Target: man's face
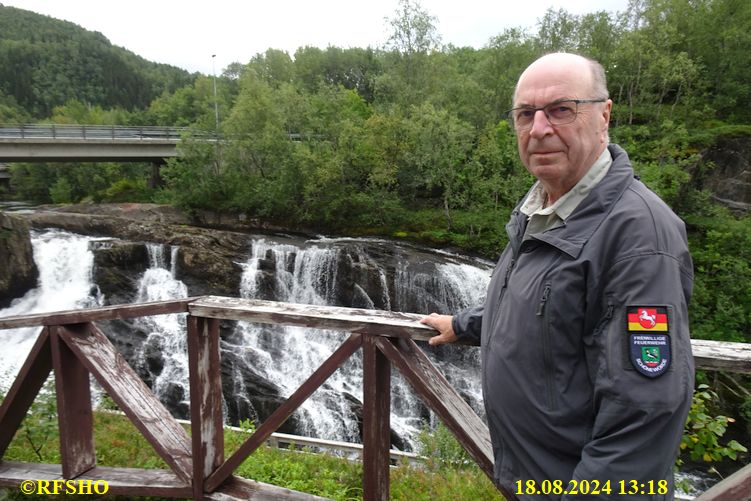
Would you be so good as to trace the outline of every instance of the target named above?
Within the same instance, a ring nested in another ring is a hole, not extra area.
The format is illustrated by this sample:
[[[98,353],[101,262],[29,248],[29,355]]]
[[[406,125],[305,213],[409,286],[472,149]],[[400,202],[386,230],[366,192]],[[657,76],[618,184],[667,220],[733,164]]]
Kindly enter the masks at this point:
[[[558,198],[573,187],[583,176],[605,148],[607,143],[607,130],[612,103],[609,99],[604,103],[583,103],[578,105],[578,115],[572,123],[554,126],[550,125],[543,111],[536,112],[531,129],[517,131],[519,154],[524,165],[543,185],[549,195]],[[518,84],[514,104],[514,108],[522,106],[541,107],[560,99],[591,99],[599,97],[593,95],[590,67],[583,60],[573,59],[566,54],[561,57],[547,57],[533,63],[522,75]]]

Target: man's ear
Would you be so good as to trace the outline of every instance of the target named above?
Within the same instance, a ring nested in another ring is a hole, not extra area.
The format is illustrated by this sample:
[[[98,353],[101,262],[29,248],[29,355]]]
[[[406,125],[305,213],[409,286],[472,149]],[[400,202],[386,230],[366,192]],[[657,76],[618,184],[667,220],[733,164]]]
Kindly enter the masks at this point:
[[[612,109],[612,100],[608,99],[604,104],[602,118],[603,116],[603,131],[607,133],[609,127],[609,123]]]

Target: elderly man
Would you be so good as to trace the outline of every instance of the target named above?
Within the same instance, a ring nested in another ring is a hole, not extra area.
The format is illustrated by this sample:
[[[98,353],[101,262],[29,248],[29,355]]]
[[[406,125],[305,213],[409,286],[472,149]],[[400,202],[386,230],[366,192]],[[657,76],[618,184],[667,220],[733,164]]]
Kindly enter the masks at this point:
[[[694,378],[687,310],[694,276],[683,222],[657,197],[636,178],[625,150],[608,142],[608,126],[612,103],[608,98],[604,70],[598,63],[573,54],[548,54],[529,65],[518,81],[510,117],[516,132],[521,160],[537,181],[506,224],[509,242],[499,260],[490,283],[485,304],[451,316],[432,314],[422,321],[439,331],[430,344],[439,344],[464,339],[481,345],[484,399],[495,459],[495,481],[521,498],[582,499],[673,499],[673,466],[692,396]]]

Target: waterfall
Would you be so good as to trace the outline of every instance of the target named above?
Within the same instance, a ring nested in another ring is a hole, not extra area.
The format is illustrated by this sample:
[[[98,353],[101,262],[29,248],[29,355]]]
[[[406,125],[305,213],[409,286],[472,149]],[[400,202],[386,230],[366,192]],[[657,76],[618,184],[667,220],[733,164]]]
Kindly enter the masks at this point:
[[[433,311],[447,313],[482,301],[490,274],[489,265],[472,265],[456,256],[441,256],[385,241],[349,239],[320,239],[306,242],[276,238],[252,238],[250,255],[244,264],[239,296],[315,305],[353,306],[425,313]],[[241,403],[239,416],[257,419],[269,410],[257,411],[251,402],[259,390],[249,386],[248,372],[269,383],[283,398],[292,394],[348,336],[342,332],[237,322],[235,332],[221,338],[222,357],[232,364],[223,376],[225,398]],[[1,312],[2,316],[94,306],[102,303],[92,287],[93,254],[88,245],[94,239],[57,231],[33,233],[34,257],[40,270],[40,286]],[[177,415],[187,415],[189,395],[185,313],[136,318],[123,333],[128,343],[142,336],[129,361],[150,384],[155,394]],[[358,413],[362,400],[362,363],[359,351],[327,380],[300,409],[297,424],[299,433],[334,440],[359,441]],[[148,268],[138,279],[134,302],[147,302],[188,297],[187,286],[176,278],[177,247],[147,244]],[[450,348],[428,349],[428,355],[478,412],[482,412],[477,351],[471,348]],[[432,416],[396,370],[392,371],[392,428],[408,448],[414,448],[417,433]],[[34,340],[33,331],[0,331],[9,348],[0,355],[0,363],[15,370],[4,377],[10,382]]]
[[[335,294],[338,254],[338,249],[311,246],[304,249],[288,244],[274,244],[261,239],[253,242],[251,256],[244,266],[240,292],[242,297],[255,298],[261,295],[259,276],[261,262],[265,260],[274,262],[273,298],[280,301],[319,305],[332,304]],[[237,328],[243,340],[241,348],[248,364],[281,389],[283,396],[287,397],[303,383],[347,336],[338,332],[293,327],[269,326],[239,322]],[[349,409],[347,394],[362,400],[361,386],[353,384],[351,375],[358,372],[360,362],[353,358],[331,376],[323,386],[303,404],[302,410],[306,418],[301,423],[305,434],[334,440],[357,441],[359,434],[356,418]]]
[[[98,239],[73,234],[58,230],[37,231],[32,229],[31,238],[34,259],[39,271],[38,286],[12,302],[10,306],[0,311],[0,317],[100,306],[102,300],[92,282],[93,254],[90,249],[90,242]],[[4,347],[0,352],[0,390],[7,390],[27,356],[35,340],[40,329],[35,327],[6,330],[0,330],[0,339]]]
[[[168,314],[137,318],[133,324],[147,335],[141,349],[137,351],[136,366],[147,367],[145,353],[159,353],[161,361],[161,370],[153,377],[152,390],[161,401],[169,401],[174,408],[178,403],[187,409],[189,397],[186,314]],[[177,245],[171,247],[169,263],[166,258],[164,244],[146,244],[148,254],[149,268],[144,272],[137,285],[137,294],[135,302],[139,303],[184,298],[189,296],[186,285],[175,277],[175,267],[178,249]]]
[[[435,263],[435,256],[429,257],[403,250],[397,252],[392,290],[389,290],[388,271],[383,263],[377,263],[354,239],[325,239],[307,242],[304,247],[260,239],[252,242],[252,254],[245,264],[241,284],[241,296],[317,305],[336,305],[342,291],[337,290],[337,277],[345,263],[366,263],[377,270],[376,299],[388,309],[426,313],[433,311],[446,313],[478,303],[483,299],[490,275],[489,266],[480,267],[458,262]],[[272,327],[240,322],[237,328],[242,336],[242,346],[235,347],[243,351],[247,363],[283,390],[286,397],[305,380],[345,338],[345,334],[320,330],[276,326]],[[354,441],[359,439],[356,417],[352,410],[351,399],[362,402],[362,363],[359,353],[328,380],[326,385],[304,404],[304,433],[326,439]],[[482,412],[481,388],[479,381],[479,357],[477,349],[463,347],[458,349],[443,348],[444,357],[430,356],[449,380],[453,382],[478,412]],[[409,448],[414,448],[417,432],[425,425],[426,409],[395,369],[392,378],[392,427]],[[367,307],[372,307],[375,302],[361,285],[354,284],[353,296]],[[395,247],[392,242],[369,241],[370,246],[386,245],[393,252]],[[444,354],[451,349],[451,357]]]

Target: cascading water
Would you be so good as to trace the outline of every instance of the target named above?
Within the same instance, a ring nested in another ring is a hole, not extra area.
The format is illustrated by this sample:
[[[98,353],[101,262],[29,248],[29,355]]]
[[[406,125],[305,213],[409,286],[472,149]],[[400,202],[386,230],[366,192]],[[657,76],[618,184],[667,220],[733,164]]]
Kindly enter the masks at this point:
[[[138,318],[134,325],[147,335],[142,349],[137,352],[138,356],[135,365],[145,366],[144,352],[159,352],[161,359],[161,369],[152,380],[152,390],[162,401],[169,400],[174,406],[179,403],[187,408],[189,396],[187,346],[186,341],[186,314],[167,314]],[[169,262],[165,255],[165,246],[158,244],[146,244],[149,260],[149,267],[143,274],[138,283],[136,301],[139,303],[184,298],[188,296],[187,286],[175,277],[175,266],[178,248],[172,245]]]
[[[252,254],[245,265],[240,296],[317,305],[339,305],[338,276],[343,262],[365,263],[375,272],[376,292],[367,292],[358,284],[353,285],[353,295],[359,306],[389,308],[401,311],[450,311],[479,301],[487,283],[488,271],[465,264],[444,263],[428,269],[405,258],[397,259],[396,270],[391,272],[360,248],[356,239],[316,240],[302,246],[259,239],[252,241]],[[340,332],[239,323],[237,328],[243,342],[233,346],[225,339],[221,350],[241,353],[244,364],[278,387],[282,396],[288,396],[322,363],[346,337]],[[92,287],[93,254],[90,249],[91,238],[54,230],[33,233],[35,259],[40,269],[40,286],[1,312],[2,316],[94,306],[102,303]],[[152,390],[172,408],[187,409],[188,391],[185,315],[171,314],[136,319],[134,326],[145,335],[145,341],[135,352],[134,366],[151,373]],[[361,359],[354,357],[341,368],[304,404],[299,422],[302,433],[323,438],[357,441],[359,437],[356,409],[362,399]],[[138,280],[135,303],[188,297],[187,286],[175,277],[176,247],[148,244],[149,267]],[[392,386],[392,426],[410,447],[417,430],[424,425],[426,411],[395,370]],[[453,362],[437,360],[447,376],[468,398],[474,407],[481,411],[476,357],[471,349],[462,349]],[[0,332],[11,348],[0,355],[4,367],[13,369],[3,377],[9,382],[18,369],[35,338],[34,331],[20,329]],[[248,390],[237,370],[232,370],[232,398],[247,400]],[[147,369],[146,353],[159,354],[158,371]]]
[[[398,259],[391,293],[384,265],[377,263],[351,239],[329,240],[307,242],[306,248],[260,240],[253,241],[252,255],[245,265],[241,284],[241,296],[248,298],[264,298],[315,305],[335,305],[342,291],[337,290],[337,276],[344,261],[367,263],[377,271],[376,298],[380,304],[402,311],[453,311],[481,301],[489,279],[489,270],[467,264],[449,263],[426,266],[423,261],[412,262],[405,258]],[[242,335],[245,357],[249,364],[283,390],[286,397],[303,382],[344,339],[342,333],[286,327],[272,327],[240,323],[238,329]],[[303,407],[306,416],[304,433],[327,439],[353,441],[359,438],[357,420],[350,403],[362,400],[361,359],[353,356],[348,365],[336,372],[327,382]],[[392,385],[392,428],[404,441],[407,447],[413,448],[417,431],[424,426],[427,411],[395,370]],[[455,383],[478,411],[482,409],[480,392],[477,349],[462,349],[459,357],[434,358],[448,378]],[[366,307],[373,307],[375,301],[356,283],[354,295]],[[386,242],[371,241],[371,245],[394,245]],[[346,244],[346,257],[341,247]]]
[[[335,293],[338,253],[337,249],[313,246],[303,249],[287,244],[272,244],[262,239],[253,242],[252,255],[245,265],[241,285],[241,296],[247,298],[259,298],[259,266],[262,260],[272,260],[274,264],[273,298],[280,301],[319,305],[332,304]],[[241,322],[236,326],[242,337],[246,360],[263,376],[279,387],[285,397],[290,395],[333,351],[344,339],[344,335],[336,332],[288,327],[272,327]],[[356,416],[350,411],[346,394],[361,399],[361,389],[352,383],[350,375],[358,372],[358,361],[354,358],[329,378],[325,385],[303,404],[302,409],[306,419],[302,420],[303,433],[329,439],[355,441],[359,436]]]
[[[73,234],[57,230],[31,231],[34,259],[39,271],[38,286],[12,302],[11,306],[0,311],[0,317],[99,306],[102,299],[92,285],[93,254],[90,249],[90,242],[98,239]],[[23,329],[0,330],[0,338],[4,348],[0,352],[0,389],[4,390],[8,388],[23,363],[37,336],[39,328],[21,328]]]

